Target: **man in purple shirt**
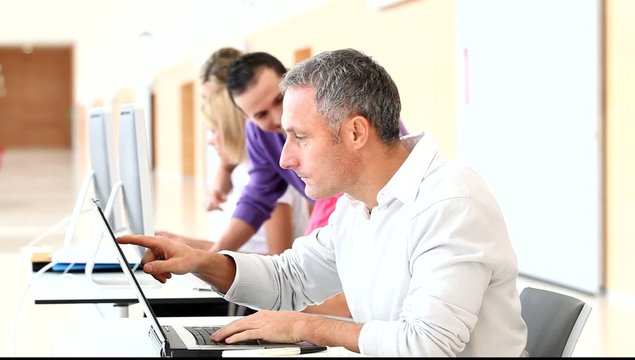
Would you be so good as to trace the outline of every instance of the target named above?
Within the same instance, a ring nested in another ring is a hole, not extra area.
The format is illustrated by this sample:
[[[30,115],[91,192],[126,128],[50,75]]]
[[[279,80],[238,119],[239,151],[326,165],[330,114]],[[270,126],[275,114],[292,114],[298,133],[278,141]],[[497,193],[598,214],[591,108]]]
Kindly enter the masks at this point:
[[[245,125],[247,150],[251,166],[249,173],[250,178],[239,199],[233,216],[224,232],[217,240],[221,248],[237,248],[249,239],[262,224],[269,218],[278,198],[285,192],[289,184],[306,197],[302,180],[291,170],[283,169],[279,166],[280,155],[286,139],[280,124],[282,112],[282,97],[278,86],[286,69],[279,60],[267,53],[258,52],[248,54],[237,59],[228,71],[227,87],[233,102],[249,119]],[[314,205],[314,200],[308,198],[310,204]]]

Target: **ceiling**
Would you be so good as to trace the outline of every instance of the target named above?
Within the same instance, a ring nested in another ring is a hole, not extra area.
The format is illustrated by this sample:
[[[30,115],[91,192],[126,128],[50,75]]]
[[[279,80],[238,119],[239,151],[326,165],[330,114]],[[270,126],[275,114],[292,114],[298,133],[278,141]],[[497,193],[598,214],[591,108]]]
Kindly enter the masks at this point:
[[[0,46],[21,46],[27,49],[42,46],[71,45],[74,49],[77,96],[92,98],[99,93],[111,93],[124,79],[137,81],[162,68],[169,67],[188,59],[196,59],[202,62],[209,52],[221,46],[232,46],[246,50],[243,40],[248,34],[333,0],[53,0],[0,0]]]
[[[325,2],[324,0],[179,0],[54,0],[0,0],[0,44],[29,42],[38,43],[49,43],[72,42],[81,37],[92,34],[108,34],[112,36],[135,36],[143,31],[147,31],[159,37],[169,37],[171,32],[183,34],[203,33],[211,35],[217,34],[240,33],[244,28],[255,29],[294,15]]]

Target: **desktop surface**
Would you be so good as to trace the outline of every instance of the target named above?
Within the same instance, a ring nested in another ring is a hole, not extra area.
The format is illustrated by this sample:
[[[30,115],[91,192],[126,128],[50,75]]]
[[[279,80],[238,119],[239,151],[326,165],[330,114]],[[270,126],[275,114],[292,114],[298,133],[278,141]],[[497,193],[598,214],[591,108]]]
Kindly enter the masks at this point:
[[[32,276],[30,289],[35,304],[41,305],[52,304],[97,304],[130,305],[138,302],[135,292],[128,284],[122,283],[118,285],[101,285],[92,281],[83,273],[65,273],[46,272]],[[200,282],[194,275],[176,275],[166,283],[162,284],[143,272],[137,271],[140,281],[157,316],[201,316],[224,315],[228,313],[228,302],[209,288],[202,287]],[[92,273],[92,278],[98,280],[112,280],[114,275],[123,278],[123,273]]]

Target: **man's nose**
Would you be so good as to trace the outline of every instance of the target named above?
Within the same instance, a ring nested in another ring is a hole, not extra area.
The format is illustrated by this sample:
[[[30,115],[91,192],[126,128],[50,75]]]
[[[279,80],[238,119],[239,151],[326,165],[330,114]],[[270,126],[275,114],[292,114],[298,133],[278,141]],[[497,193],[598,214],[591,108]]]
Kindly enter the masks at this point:
[[[288,148],[287,142],[285,141],[280,157],[279,164],[281,168],[286,169],[292,169],[294,165],[291,155]]]

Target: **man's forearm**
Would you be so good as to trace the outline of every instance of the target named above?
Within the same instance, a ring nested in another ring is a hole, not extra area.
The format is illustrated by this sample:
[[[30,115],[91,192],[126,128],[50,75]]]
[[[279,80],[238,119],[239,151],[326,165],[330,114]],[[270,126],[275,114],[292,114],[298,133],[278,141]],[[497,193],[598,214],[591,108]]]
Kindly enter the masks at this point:
[[[197,267],[191,272],[195,275],[215,287],[216,289],[224,294],[229,290],[234,280],[236,272],[236,265],[234,261],[231,257],[213,252],[207,251],[200,256]]]
[[[331,346],[342,346],[351,351],[355,352],[359,352],[358,340],[363,324],[359,324],[355,323],[332,319],[318,315],[306,315],[304,320],[298,322],[294,325],[298,327],[293,332],[300,334],[300,338],[313,343]]]
[[[236,251],[252,237],[255,233],[255,232],[252,226],[241,220],[236,218],[232,218],[229,223],[225,231],[215,243],[211,250],[217,252],[223,250],[229,250]]]

